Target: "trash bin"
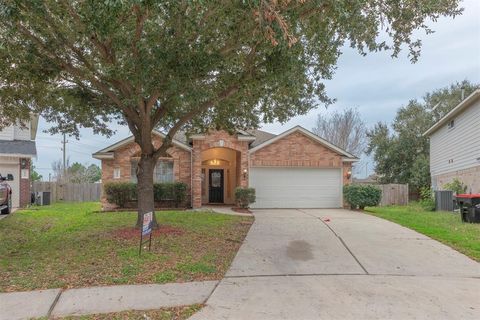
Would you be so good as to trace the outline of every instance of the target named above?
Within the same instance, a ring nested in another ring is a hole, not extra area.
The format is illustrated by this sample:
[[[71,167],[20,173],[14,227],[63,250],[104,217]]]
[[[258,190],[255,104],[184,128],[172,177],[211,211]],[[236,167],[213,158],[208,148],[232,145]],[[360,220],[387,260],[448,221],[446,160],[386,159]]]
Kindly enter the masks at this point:
[[[480,194],[460,194],[456,196],[457,203],[460,209],[461,218],[463,222],[474,223],[480,223]]]

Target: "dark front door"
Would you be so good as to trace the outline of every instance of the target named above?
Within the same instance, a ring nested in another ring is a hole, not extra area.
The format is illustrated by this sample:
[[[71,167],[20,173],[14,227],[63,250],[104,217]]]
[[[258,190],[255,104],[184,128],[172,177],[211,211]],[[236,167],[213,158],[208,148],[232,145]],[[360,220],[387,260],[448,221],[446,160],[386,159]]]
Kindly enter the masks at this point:
[[[212,203],[223,203],[224,201],[224,170],[222,169],[210,169],[209,172],[209,202]]]

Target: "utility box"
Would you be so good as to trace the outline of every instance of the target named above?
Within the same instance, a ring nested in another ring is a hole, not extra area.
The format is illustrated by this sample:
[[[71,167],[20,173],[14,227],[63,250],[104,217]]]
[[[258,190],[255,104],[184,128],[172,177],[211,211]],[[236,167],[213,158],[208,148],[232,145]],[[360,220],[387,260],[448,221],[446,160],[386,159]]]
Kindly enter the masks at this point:
[[[460,194],[456,196],[458,205],[460,209],[461,218],[463,222],[474,223],[480,223],[480,194]]]
[[[435,210],[438,211],[450,211],[450,212],[454,210],[454,202],[453,191],[435,191]]]

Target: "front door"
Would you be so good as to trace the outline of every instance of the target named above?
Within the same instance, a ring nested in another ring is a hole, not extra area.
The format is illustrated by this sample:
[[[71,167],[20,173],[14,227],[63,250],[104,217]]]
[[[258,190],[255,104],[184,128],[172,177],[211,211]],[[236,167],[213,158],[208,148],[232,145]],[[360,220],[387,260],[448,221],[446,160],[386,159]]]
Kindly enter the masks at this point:
[[[224,201],[224,170],[222,169],[210,169],[209,172],[209,202],[212,203],[223,203]]]

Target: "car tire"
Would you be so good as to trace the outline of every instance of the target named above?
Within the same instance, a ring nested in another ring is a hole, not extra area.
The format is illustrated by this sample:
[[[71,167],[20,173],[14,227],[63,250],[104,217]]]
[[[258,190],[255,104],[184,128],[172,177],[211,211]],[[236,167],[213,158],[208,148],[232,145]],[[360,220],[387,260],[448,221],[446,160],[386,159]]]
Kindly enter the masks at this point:
[[[1,212],[3,214],[10,214],[12,211],[12,202],[11,195],[8,200],[7,208],[3,209]]]

